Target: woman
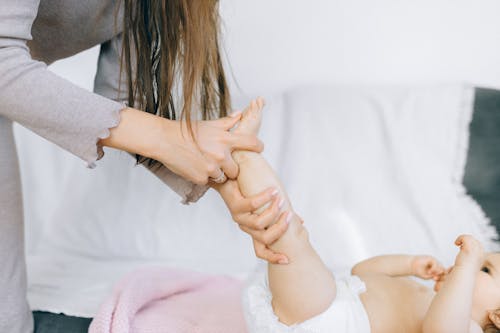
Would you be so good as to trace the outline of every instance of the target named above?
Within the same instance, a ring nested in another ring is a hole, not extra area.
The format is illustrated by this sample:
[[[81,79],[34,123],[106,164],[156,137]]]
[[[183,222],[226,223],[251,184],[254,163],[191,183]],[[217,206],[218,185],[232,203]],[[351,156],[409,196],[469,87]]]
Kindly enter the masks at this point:
[[[238,122],[240,115],[225,118],[231,105],[218,47],[218,1],[211,0],[124,1],[120,4],[112,0],[69,1],[65,0],[0,0],[0,263],[0,332],[31,332],[33,326],[32,317],[26,299],[26,282],[20,178],[11,122],[17,122],[79,157],[92,166],[102,155],[102,146],[120,149],[137,155],[139,162],[143,163],[182,197],[185,203],[194,202],[205,192],[208,183],[222,183],[237,176],[238,168],[230,153],[235,149],[262,151],[262,144],[253,136],[228,132]],[[268,260],[286,262],[285,258],[266,249],[265,245],[285,230],[258,231],[259,224],[277,217],[273,205],[259,216],[251,212],[274,199],[272,189],[250,198],[243,198],[235,182],[230,180],[220,187],[220,192],[236,221],[253,235],[257,253]],[[46,70],[46,64],[76,53],[102,43],[96,87],[105,97],[80,89]],[[182,91],[181,109],[177,111],[173,97],[176,91]],[[128,100],[128,107],[116,100]]]

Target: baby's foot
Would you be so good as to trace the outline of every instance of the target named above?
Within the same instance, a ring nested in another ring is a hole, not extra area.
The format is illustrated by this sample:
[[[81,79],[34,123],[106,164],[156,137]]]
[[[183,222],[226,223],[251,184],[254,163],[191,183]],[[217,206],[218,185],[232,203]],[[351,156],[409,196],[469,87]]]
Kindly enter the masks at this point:
[[[264,100],[261,98],[257,98],[256,100],[252,100],[250,104],[244,111],[241,119],[237,127],[234,131],[235,133],[248,134],[254,134],[254,135],[258,134],[260,128],[262,115],[262,110],[264,106]]]

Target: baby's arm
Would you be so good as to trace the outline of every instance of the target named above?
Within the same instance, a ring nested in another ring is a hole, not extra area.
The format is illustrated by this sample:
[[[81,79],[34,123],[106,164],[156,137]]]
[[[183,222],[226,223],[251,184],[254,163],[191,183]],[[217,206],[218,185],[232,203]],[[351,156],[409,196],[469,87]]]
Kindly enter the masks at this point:
[[[476,323],[471,321],[472,301],[475,284],[476,276],[482,263],[482,249],[480,243],[470,236],[460,236],[455,243],[462,248],[458,254],[455,265],[449,276],[434,298],[423,322],[423,333],[446,333],[450,332],[459,333],[468,333],[483,332]]]
[[[354,275],[362,275],[376,273],[383,274],[395,277],[404,276],[416,276],[424,279],[428,279],[439,276],[440,274],[444,273],[444,267],[434,258],[430,256],[398,255],[385,255],[371,258],[359,263],[353,267],[351,273]]]
[[[291,212],[283,215],[277,223],[289,223],[289,227],[284,235],[270,247],[273,251],[285,254],[289,259],[289,264],[285,265],[268,264],[269,285],[273,298],[272,304],[275,313],[282,322],[289,325],[299,323],[311,318],[325,311],[331,304],[335,297],[336,287],[334,278],[310,244],[306,230],[302,225],[297,215],[292,213],[292,207],[282,186],[270,166],[260,154],[244,151],[237,151],[232,153],[234,159],[239,165],[240,172],[237,180],[241,191],[246,196],[251,196],[273,186],[278,189],[283,200],[281,210]],[[237,131],[257,131],[263,105],[262,101],[254,101],[246,111]]]

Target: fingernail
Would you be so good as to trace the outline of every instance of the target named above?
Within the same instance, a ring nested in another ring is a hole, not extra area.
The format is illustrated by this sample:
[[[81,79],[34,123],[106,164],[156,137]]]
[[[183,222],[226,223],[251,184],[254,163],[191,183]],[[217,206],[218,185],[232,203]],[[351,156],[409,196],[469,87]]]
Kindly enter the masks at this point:
[[[278,189],[274,189],[272,193],[271,192],[271,196],[273,196],[273,197],[277,195],[279,192],[279,190]]]
[[[287,223],[285,224],[289,224],[291,221],[293,217],[293,213],[292,212],[288,212],[288,214],[285,222]]]
[[[286,258],[282,258],[284,259],[281,259],[277,262],[281,265],[285,265],[289,263],[288,259]]]
[[[280,210],[283,206],[285,202],[285,199],[282,198],[279,203],[278,206],[278,207]]]
[[[233,118],[240,116],[242,112],[240,111],[236,111],[231,114],[229,116]]]

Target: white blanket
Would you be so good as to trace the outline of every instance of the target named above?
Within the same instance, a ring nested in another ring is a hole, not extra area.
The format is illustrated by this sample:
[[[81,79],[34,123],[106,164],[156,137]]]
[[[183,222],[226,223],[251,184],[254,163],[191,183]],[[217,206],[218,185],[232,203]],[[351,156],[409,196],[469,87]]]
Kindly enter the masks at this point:
[[[382,253],[433,253],[449,265],[456,252],[452,242],[459,233],[472,233],[491,247],[490,239],[496,235],[478,205],[465,194],[461,181],[466,155],[468,127],[472,111],[472,89],[458,85],[402,88],[318,87],[300,88],[270,99],[265,114],[261,136],[266,144],[265,155],[283,180],[296,210],[305,220],[315,247],[329,266],[336,270],[341,270],[366,257]],[[29,298],[33,308],[82,316],[93,316],[114,282],[127,272],[146,264],[157,264],[243,276],[253,269],[256,262],[249,239],[234,225],[224,205],[215,193],[210,193],[197,204],[187,207],[179,204],[179,199],[160,182],[141,167],[134,168],[132,159],[125,154],[108,152],[96,170],[85,169],[80,162],[60,156],[53,161],[43,157],[36,161],[36,168],[30,166],[30,146],[20,146],[25,193],[28,197],[26,210],[36,195],[37,215],[28,214],[27,226],[29,245]],[[50,210],[43,212],[42,198],[50,198]],[[55,169],[60,176],[55,185]],[[43,144],[37,147],[41,156]]]
[[[473,89],[459,85],[438,86],[405,88],[387,87],[374,88],[344,87],[312,87],[297,89],[286,94],[284,113],[280,118],[285,122],[278,168],[278,173],[286,185],[295,208],[304,218],[312,236],[312,241],[324,260],[333,268],[347,267],[364,258],[382,253],[431,253],[450,265],[457,252],[452,243],[459,234],[468,233],[475,235],[491,250],[495,246],[491,239],[497,236],[479,206],[467,195],[461,183],[465,166],[468,138],[468,128],[472,114]]]

